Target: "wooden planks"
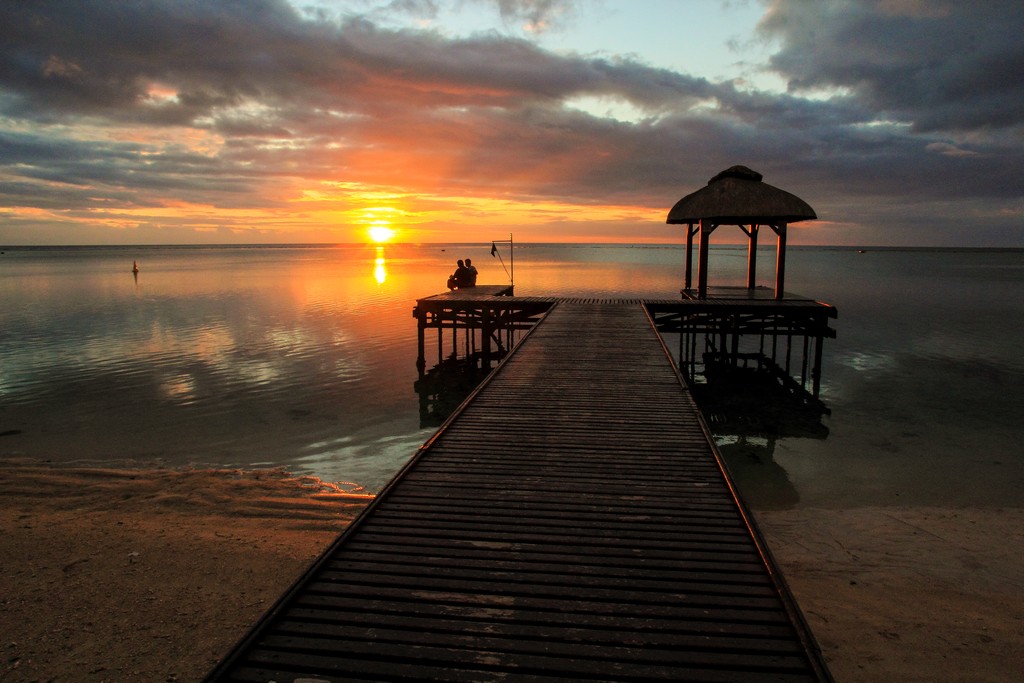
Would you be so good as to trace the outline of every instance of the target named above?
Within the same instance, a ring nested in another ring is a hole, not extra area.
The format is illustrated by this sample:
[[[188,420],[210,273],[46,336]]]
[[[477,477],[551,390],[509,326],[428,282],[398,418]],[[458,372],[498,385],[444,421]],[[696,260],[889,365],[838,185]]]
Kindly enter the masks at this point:
[[[467,403],[226,661],[211,674],[210,680],[255,681],[321,680],[454,681],[828,680],[798,616],[788,602],[718,464],[690,397],[682,388],[640,304],[560,303]]]
[[[426,301],[431,302],[470,302],[484,300],[498,296],[511,296],[514,288],[510,285],[479,285],[477,286],[452,290],[420,299],[417,303]]]

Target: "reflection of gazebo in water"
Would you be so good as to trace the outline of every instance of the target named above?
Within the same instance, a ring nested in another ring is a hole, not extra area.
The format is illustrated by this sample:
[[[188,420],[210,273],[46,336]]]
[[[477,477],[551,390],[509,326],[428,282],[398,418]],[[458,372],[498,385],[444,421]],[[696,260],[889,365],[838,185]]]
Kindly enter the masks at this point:
[[[734,368],[721,373],[722,367],[710,370],[706,383],[690,384],[692,394],[701,411],[734,482],[746,502],[758,509],[787,509],[799,502],[799,493],[782,465],[775,460],[774,454],[779,440],[809,439],[826,440],[830,431],[822,419],[831,413],[826,406],[804,392],[784,389],[770,373],[755,370]]]
[[[708,278],[708,257],[711,233],[721,225],[738,225],[748,238],[747,290],[753,290],[755,286],[757,241],[759,228],[766,225],[778,236],[776,267],[775,299],[783,299],[787,225],[798,221],[818,218],[815,212],[806,202],[792,194],[762,182],[762,175],[744,166],[733,166],[715,175],[705,187],[684,197],[673,206],[667,217],[668,224],[686,224],[686,246],[685,290],[692,290],[692,255],[694,234],[699,236],[697,299],[707,298]]]

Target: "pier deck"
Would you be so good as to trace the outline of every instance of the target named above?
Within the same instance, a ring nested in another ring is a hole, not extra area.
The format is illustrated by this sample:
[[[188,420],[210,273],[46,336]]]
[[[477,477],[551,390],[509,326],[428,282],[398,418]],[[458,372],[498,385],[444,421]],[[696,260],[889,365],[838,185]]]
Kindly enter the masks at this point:
[[[220,681],[318,680],[469,681],[830,680],[807,630],[722,469],[692,400],[682,385],[642,305],[558,303],[477,391],[208,679]]]

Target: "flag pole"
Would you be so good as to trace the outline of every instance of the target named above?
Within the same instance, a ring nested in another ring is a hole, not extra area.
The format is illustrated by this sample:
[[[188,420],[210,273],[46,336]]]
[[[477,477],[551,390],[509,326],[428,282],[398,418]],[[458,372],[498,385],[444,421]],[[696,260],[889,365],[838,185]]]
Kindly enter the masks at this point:
[[[510,276],[512,289],[514,295],[514,246],[512,237],[512,233],[510,231],[509,243],[510,241]]]
[[[514,245],[512,233],[510,233],[508,240],[492,240],[491,254],[493,258],[495,256],[501,258],[496,246],[498,242],[504,243],[508,242],[510,246],[510,261],[509,268],[505,268],[506,275],[508,275],[510,279],[511,289],[514,290]],[[504,261],[501,259],[503,267],[504,269]]]

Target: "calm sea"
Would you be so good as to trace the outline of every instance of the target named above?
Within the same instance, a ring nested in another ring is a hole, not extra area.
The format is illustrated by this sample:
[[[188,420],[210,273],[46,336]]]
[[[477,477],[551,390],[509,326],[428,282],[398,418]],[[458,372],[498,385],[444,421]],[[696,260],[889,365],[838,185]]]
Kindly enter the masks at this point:
[[[257,247],[4,248],[0,258],[0,458],[82,464],[244,467],[283,466],[294,472],[379,489],[434,430],[422,414],[416,389],[416,325],[411,313],[416,299],[442,291],[457,258],[471,257],[481,270],[480,283],[507,283],[510,254],[492,259],[489,245]],[[838,338],[826,343],[821,398],[830,410],[809,433],[720,433],[715,436],[752,507],[894,505],[1020,505],[1024,499],[1024,251],[874,250],[794,248],[787,261],[787,289],[836,305]],[[628,296],[676,299],[683,278],[681,247],[516,245],[514,265],[517,295]],[[710,269],[712,284],[742,284],[746,248],[714,247]],[[770,285],[775,254],[768,250],[760,257],[761,283]]]

